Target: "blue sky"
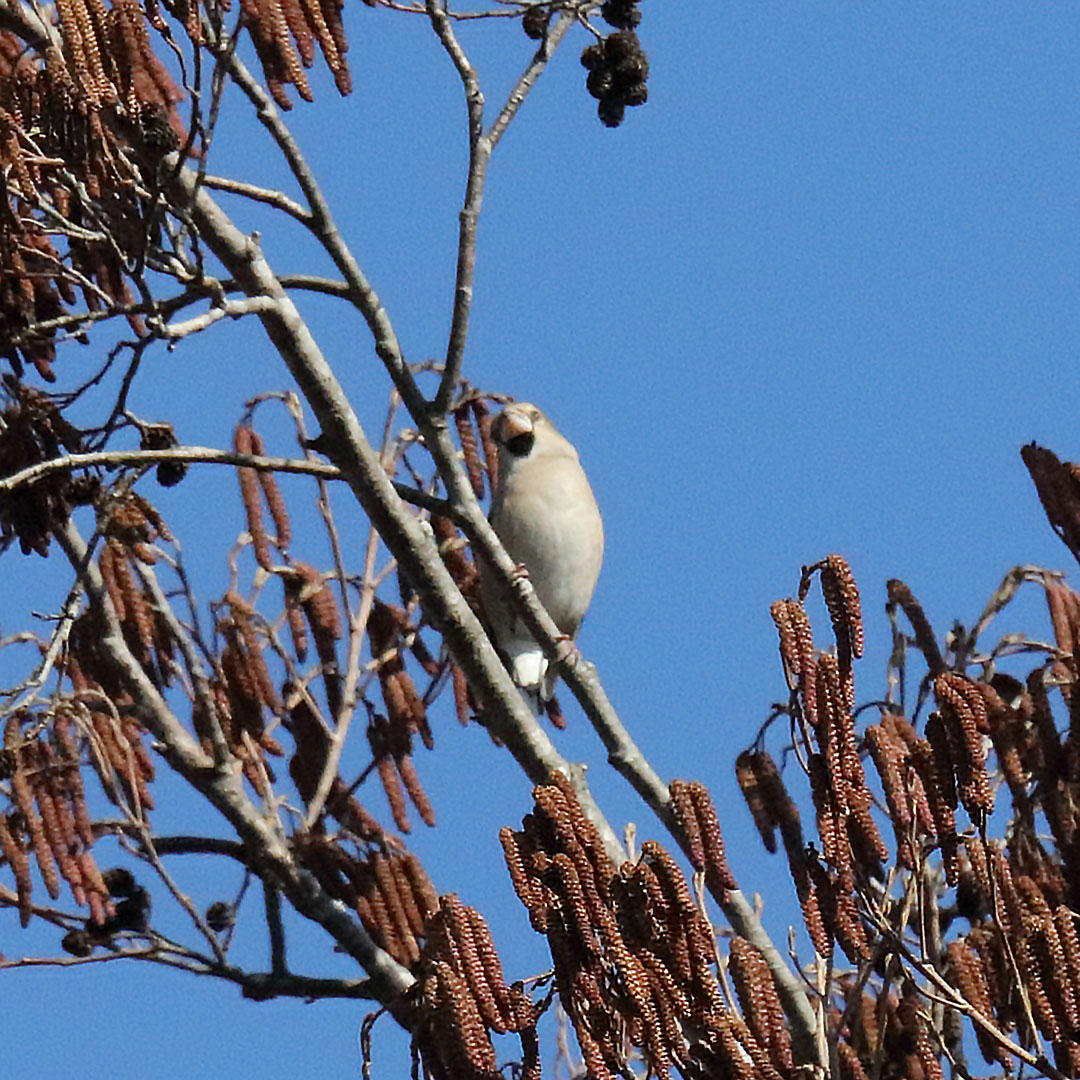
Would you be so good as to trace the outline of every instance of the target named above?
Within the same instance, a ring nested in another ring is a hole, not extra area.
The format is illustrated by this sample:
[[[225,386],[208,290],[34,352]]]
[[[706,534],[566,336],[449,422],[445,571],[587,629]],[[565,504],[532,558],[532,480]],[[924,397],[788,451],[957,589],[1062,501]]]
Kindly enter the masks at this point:
[[[498,149],[487,177],[466,375],[477,384],[538,402],[578,447],[608,523],[607,562],[579,643],[658,772],[706,781],[720,809],[732,866],[745,891],[764,893],[767,923],[778,935],[797,917],[782,863],[764,856],[732,781],[732,761],[784,691],[768,604],[796,588],[800,566],[835,550],[849,558],[863,593],[869,648],[855,679],[860,700],[881,696],[888,635],[882,609],[887,578],[907,580],[942,634],[956,617],[970,625],[1005,572],[1017,562],[1069,568],[1070,557],[1048,529],[1017,451],[1032,438],[1071,458],[1080,454],[1076,423],[1080,256],[1080,10],[1071,5],[904,2],[687,5],[644,0],[641,38],[651,60],[650,101],[613,132],[599,126],[577,58],[587,38],[571,35]],[[465,151],[457,78],[423,19],[348,2],[354,94],[342,102],[319,75],[316,106],[298,106],[291,119],[354,250],[385,302],[409,360],[437,357],[445,349]],[[109,966],[5,973],[0,1028],[6,1074],[16,1080],[114,1076],[275,1078],[358,1075],[356,1035],[364,1004],[244,1003],[234,989],[167,972]],[[506,881],[495,833],[530,810],[529,785],[477,728],[462,731],[445,710],[436,715],[436,752],[417,756],[440,826],[413,837],[440,891],[456,891],[488,914],[508,972],[517,978],[543,970],[544,955]],[[224,446],[248,395],[289,384],[282,364],[256,333],[231,324],[148,362],[131,403],[143,416],[175,418],[183,441]],[[219,545],[242,527],[232,478],[207,470],[169,492],[148,491],[179,532],[208,598],[226,588]],[[371,432],[380,424],[386,384],[360,318],[309,301],[304,311]],[[593,787],[616,827],[634,819],[642,836],[659,836],[650,815],[605,768],[599,745],[568,699],[569,731],[557,739],[566,756],[590,763]],[[500,103],[532,47],[511,22],[462,30],[491,105]],[[211,170],[270,185],[287,181],[251,123],[225,119]],[[18,606],[57,610],[60,565],[3,558],[4,633],[16,628]],[[327,272],[295,229],[272,230],[241,203],[225,200],[282,272]],[[349,972],[317,936],[299,927],[289,956],[298,972]],[[384,1022],[376,1041],[377,1080],[404,1074],[408,1044]],[[1001,628],[1047,634],[1042,603],[1035,595],[1001,618]],[[190,870],[184,882],[200,904],[229,893],[234,877]],[[56,947],[48,933],[20,934],[12,920],[0,942],[6,955]],[[94,367],[102,352],[70,346],[56,363],[63,379]],[[242,955],[262,964],[265,947],[253,931]],[[349,558],[358,563],[364,535],[355,531]]]

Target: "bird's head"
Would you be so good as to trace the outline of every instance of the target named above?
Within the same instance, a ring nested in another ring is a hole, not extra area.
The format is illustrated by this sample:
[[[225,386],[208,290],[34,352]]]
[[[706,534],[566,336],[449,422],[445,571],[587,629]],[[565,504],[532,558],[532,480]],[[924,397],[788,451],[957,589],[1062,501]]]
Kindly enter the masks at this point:
[[[577,454],[572,447],[561,435],[542,411],[530,403],[518,402],[506,406],[493,422],[492,436],[499,449],[500,457],[507,465],[527,459],[551,455]]]

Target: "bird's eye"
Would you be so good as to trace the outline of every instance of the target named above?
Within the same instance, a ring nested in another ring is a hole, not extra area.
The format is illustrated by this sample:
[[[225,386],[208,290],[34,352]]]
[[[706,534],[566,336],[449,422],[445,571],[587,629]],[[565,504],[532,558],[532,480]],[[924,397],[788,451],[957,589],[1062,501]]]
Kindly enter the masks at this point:
[[[535,434],[531,431],[527,431],[515,436],[507,441],[505,444],[506,449],[515,456],[519,457],[523,457],[529,454],[532,449],[535,439]]]

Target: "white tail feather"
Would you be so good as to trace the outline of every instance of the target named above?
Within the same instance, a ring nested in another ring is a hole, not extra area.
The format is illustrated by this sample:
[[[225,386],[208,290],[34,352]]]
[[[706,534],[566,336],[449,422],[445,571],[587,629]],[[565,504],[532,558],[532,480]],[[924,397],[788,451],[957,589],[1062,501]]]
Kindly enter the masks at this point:
[[[527,688],[537,687],[542,683],[547,672],[548,662],[534,641],[527,645],[523,644],[518,648],[510,650],[509,655],[512,673],[515,681],[520,687]]]

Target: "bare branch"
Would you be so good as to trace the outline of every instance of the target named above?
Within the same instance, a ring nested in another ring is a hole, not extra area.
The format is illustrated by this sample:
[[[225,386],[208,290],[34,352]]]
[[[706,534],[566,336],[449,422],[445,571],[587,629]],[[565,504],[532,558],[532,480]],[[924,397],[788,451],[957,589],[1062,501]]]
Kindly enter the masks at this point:
[[[119,683],[127,688],[139,719],[162,745],[162,753],[171,766],[225,816],[245,844],[260,852],[260,873],[270,874],[299,913],[321,925],[370,974],[373,991],[381,1000],[390,1001],[412,984],[413,977],[375,944],[351,912],[341,902],[328,897],[312,876],[297,865],[282,832],[244,795],[240,774],[226,763],[216,764],[205,754],[195,739],[178,721],[129,650],[113,610],[111,600],[96,565],[87,561],[85,544],[71,523],[57,537],[70,562],[82,575],[88,597],[104,617],[105,630],[101,643],[101,654]]]
[[[243,196],[254,201],[272,206],[283,211],[305,225],[310,224],[312,214],[282,192],[269,189],[224,177],[204,174],[201,182],[209,188]]]

